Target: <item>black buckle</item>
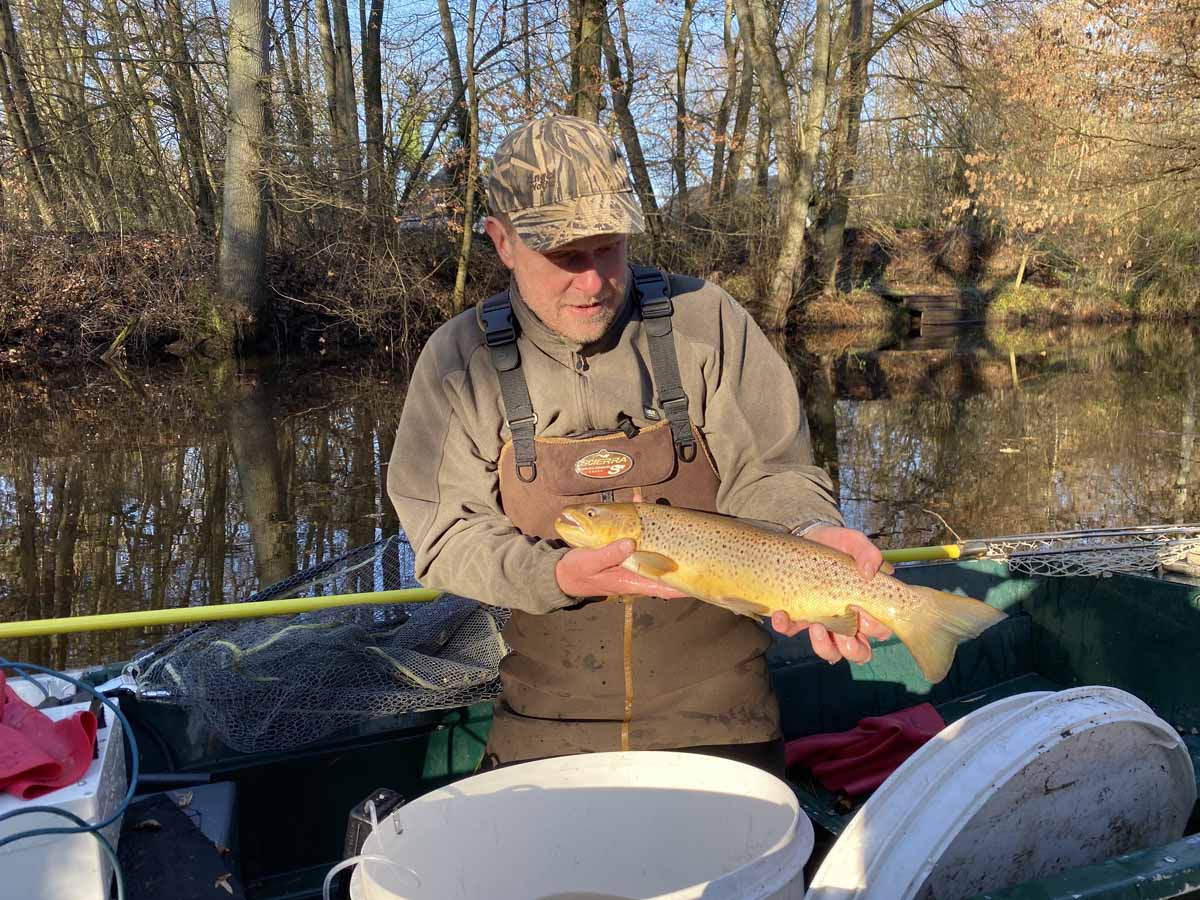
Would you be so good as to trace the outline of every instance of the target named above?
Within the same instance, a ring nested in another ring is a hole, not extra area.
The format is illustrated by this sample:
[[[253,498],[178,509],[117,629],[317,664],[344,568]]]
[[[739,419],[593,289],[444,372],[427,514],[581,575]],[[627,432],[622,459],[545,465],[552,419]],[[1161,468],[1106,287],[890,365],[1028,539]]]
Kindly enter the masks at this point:
[[[634,283],[642,313],[643,319],[653,319],[673,315],[673,304],[668,291],[668,282],[661,270],[652,267],[647,270],[634,273]]]
[[[513,314],[510,306],[504,305],[489,309],[485,306],[482,311],[483,327],[486,346],[492,348],[507,345],[515,342],[517,334]]]
[[[656,319],[665,317],[669,317],[673,315],[673,302],[669,296],[664,295],[660,297],[646,299],[642,299],[641,304],[642,315],[643,319]]]

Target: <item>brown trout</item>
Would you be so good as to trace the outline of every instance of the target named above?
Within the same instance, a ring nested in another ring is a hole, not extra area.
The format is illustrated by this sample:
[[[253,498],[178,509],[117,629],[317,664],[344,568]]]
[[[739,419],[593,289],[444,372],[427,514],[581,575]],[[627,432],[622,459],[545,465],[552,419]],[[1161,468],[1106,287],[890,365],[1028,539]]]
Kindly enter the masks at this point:
[[[851,556],[794,535],[766,530],[737,519],[652,503],[616,503],[565,507],[555,524],[556,531],[572,548],[598,548],[621,539],[633,539],[635,551],[622,566],[706,602],[755,618],[783,610],[793,620],[819,623],[838,634],[852,636],[858,629],[856,606],[888,627],[910,651],[926,679],[933,684],[942,680],[952,665],[957,645],[1004,619],[1005,614],[977,600],[928,588],[908,585],[881,572],[868,582],[862,579]]]

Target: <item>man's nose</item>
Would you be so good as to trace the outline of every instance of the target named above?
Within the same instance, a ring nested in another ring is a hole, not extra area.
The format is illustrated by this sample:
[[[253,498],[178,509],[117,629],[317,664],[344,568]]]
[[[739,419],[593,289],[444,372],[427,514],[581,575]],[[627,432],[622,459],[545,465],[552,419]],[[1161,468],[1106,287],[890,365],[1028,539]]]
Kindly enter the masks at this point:
[[[577,290],[587,296],[594,296],[599,294],[603,286],[604,281],[598,270],[595,258],[591,256],[575,277],[575,286]]]

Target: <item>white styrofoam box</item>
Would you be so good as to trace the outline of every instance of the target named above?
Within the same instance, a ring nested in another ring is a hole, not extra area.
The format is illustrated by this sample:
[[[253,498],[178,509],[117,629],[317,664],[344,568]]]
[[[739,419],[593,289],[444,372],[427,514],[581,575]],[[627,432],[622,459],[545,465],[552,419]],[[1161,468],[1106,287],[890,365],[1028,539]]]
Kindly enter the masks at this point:
[[[72,697],[76,692],[76,687],[66,680],[45,674],[31,672],[28,677],[6,679],[6,683],[22,700],[31,705],[36,706],[44,700],[47,693],[55,699],[61,701]]]
[[[108,900],[113,867],[95,837],[90,834],[48,835],[22,839],[0,848],[0,895],[25,900]],[[106,709],[105,724],[97,733],[98,755],[80,781],[26,802],[6,793],[0,793],[0,816],[26,806],[51,806],[73,813],[89,823],[99,822],[110,815],[121,803],[128,788],[122,727],[111,711]],[[64,817],[47,813],[30,813],[0,822],[0,839],[21,832],[50,827],[71,827],[75,824]],[[89,708],[88,702],[49,708],[41,711],[53,719],[64,719]],[[120,817],[101,832],[116,850],[121,823]]]

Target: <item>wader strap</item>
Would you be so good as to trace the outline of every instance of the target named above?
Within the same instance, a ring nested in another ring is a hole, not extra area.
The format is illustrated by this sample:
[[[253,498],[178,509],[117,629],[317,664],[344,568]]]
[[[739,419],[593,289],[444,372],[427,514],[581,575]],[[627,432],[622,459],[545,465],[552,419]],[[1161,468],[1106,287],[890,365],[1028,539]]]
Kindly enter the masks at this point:
[[[534,440],[537,417],[534,413],[526,381],[520,366],[520,356],[517,344],[518,327],[512,309],[509,293],[505,291],[484,301],[481,308],[482,329],[497,375],[514,448],[517,477],[527,483],[536,480],[536,449]]]
[[[654,378],[659,401],[670,426],[677,454],[686,462],[695,458],[697,448],[689,417],[687,396],[683,389],[672,332],[673,303],[670,297],[668,278],[657,267],[631,266],[635,295],[639,303],[648,341]]]

